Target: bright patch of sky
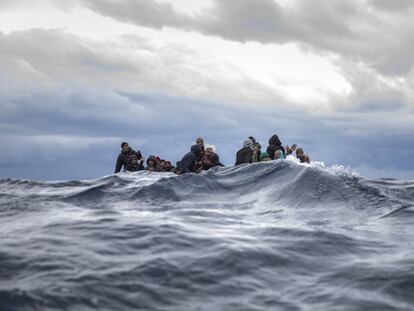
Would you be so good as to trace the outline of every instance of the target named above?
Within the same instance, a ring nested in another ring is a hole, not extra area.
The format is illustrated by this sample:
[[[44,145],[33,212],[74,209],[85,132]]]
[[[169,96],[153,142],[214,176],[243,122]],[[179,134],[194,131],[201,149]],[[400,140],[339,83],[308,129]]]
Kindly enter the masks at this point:
[[[64,11],[53,8],[39,8],[9,10],[6,14],[0,14],[0,29],[7,33],[33,28],[52,29],[63,29],[67,32],[85,38],[102,41],[108,41],[108,45],[114,44],[114,40],[123,35],[138,36],[147,40],[154,46],[160,49],[166,49],[178,45],[188,50],[190,59],[189,66],[193,64],[196,70],[207,72],[215,67],[213,73],[217,79],[242,79],[246,76],[288,100],[294,101],[297,105],[307,107],[312,106],[312,110],[326,109],[330,106],[329,95],[335,94],[346,96],[352,91],[352,87],[341,74],[340,70],[331,62],[335,55],[327,55],[321,56],[301,51],[296,44],[264,44],[252,42],[242,43],[224,40],[216,37],[207,36],[194,32],[186,32],[169,28],[161,30],[156,30],[119,22],[79,7]],[[180,1],[175,4],[189,10],[202,9],[201,5],[188,5],[188,1]],[[195,94],[184,94],[194,96],[198,95],[195,89]],[[193,59],[195,54],[199,59]]]
[[[199,13],[205,9],[211,7],[215,4],[213,0],[201,0],[203,1],[197,0],[156,0],[156,2],[163,3],[170,3],[175,9],[184,13],[191,14],[195,14]],[[282,0],[285,1],[287,0]]]

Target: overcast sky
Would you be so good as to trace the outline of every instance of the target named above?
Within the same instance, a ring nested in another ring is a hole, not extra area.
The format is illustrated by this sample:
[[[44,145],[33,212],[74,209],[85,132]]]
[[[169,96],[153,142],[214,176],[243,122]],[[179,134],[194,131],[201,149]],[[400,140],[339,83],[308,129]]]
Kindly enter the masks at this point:
[[[266,147],[270,136],[277,133],[284,144],[299,143],[313,160],[350,167],[365,176],[414,179],[414,18],[414,0],[99,0],[34,0],[30,1],[0,0],[0,178],[68,179],[93,178],[112,173],[121,142],[127,141],[146,156],[154,154],[177,162],[199,135],[215,146],[224,164],[232,165],[245,137],[253,135]]]

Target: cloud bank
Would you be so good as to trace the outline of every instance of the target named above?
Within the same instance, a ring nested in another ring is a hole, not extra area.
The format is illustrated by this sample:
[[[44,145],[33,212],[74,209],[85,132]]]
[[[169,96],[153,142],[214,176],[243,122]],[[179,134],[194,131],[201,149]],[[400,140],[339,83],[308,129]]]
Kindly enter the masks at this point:
[[[153,153],[176,161],[187,151],[197,136],[204,136],[205,140],[216,145],[224,163],[233,164],[235,154],[245,137],[254,135],[265,145],[270,135],[277,133],[284,143],[300,143],[313,159],[328,163],[348,165],[366,175],[413,178],[414,167],[410,161],[414,152],[412,133],[414,128],[413,93],[413,62],[410,56],[414,46],[411,14],[414,7],[408,0],[392,4],[385,1],[214,1],[191,12],[185,10],[185,0],[178,5],[168,1],[42,1],[31,5],[21,2],[0,1],[0,16],[12,21],[14,14],[29,14],[24,24],[9,22],[0,26],[0,143],[5,149],[0,156],[0,177],[57,179],[98,177],[112,172],[120,141],[127,140],[147,156]],[[27,12],[51,10],[63,18],[47,26]],[[108,29],[94,29],[93,25],[108,25]],[[80,30],[80,21],[91,26]]]

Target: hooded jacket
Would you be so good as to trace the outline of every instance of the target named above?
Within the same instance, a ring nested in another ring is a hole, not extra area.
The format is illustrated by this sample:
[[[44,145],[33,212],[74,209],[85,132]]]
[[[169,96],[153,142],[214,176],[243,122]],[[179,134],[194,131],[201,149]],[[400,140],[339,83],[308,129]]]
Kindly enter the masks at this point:
[[[123,166],[125,170],[130,171],[138,171],[143,169],[143,167],[140,161],[142,158],[141,152],[139,151],[135,151],[131,148],[130,147],[126,153],[122,150],[117,159],[115,171],[115,174],[121,171],[121,170]]]
[[[186,173],[195,172],[195,168],[196,162],[200,160],[201,158],[201,147],[198,145],[193,145],[190,152],[189,152],[181,159],[180,164],[180,173],[182,174]]]
[[[282,145],[282,144],[277,135],[273,135],[269,140],[269,145],[267,148],[267,152],[272,160],[274,160],[274,155],[276,150],[281,150],[283,153],[284,156],[286,153],[285,149]]]
[[[146,162],[147,163],[147,167],[144,169],[150,171],[161,172],[162,170],[162,169],[158,163],[158,162],[155,156],[151,155],[152,156],[149,156]],[[153,161],[154,163],[154,165],[150,166],[149,163],[149,161]]]
[[[252,163],[253,157],[253,151],[252,147],[253,145],[253,141],[250,139],[246,139],[243,144],[243,148],[238,151],[236,155],[236,161],[235,165],[238,165],[246,163]]]

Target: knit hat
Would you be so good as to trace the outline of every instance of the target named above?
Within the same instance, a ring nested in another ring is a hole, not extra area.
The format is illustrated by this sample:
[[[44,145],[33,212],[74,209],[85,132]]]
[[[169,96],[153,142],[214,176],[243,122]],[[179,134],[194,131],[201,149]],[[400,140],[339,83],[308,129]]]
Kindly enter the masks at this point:
[[[214,145],[209,145],[209,144],[205,146],[205,150],[211,149],[214,153],[216,150],[216,149]]]

